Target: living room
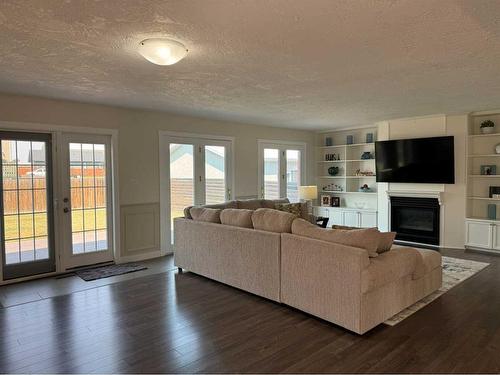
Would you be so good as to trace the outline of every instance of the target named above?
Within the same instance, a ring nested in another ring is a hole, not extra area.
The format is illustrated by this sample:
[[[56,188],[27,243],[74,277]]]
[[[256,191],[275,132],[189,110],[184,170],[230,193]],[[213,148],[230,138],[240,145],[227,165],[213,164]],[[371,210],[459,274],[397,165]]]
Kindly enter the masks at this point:
[[[450,373],[500,372],[497,354],[500,332],[496,316],[500,308],[498,205],[500,189],[497,161],[500,154],[500,110],[498,1],[458,1],[261,1],[70,1],[6,0],[0,6],[3,53],[0,59],[0,133],[2,157],[0,304],[0,372],[7,373]]]

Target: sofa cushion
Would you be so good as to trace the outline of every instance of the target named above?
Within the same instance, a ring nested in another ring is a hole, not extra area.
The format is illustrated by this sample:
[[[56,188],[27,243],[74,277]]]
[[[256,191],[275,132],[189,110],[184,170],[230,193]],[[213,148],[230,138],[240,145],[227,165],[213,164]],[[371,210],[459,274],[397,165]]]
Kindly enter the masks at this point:
[[[381,254],[390,250],[393,244],[393,242],[397,233],[395,232],[380,232],[379,236],[379,240],[377,250],[377,254]]]
[[[252,218],[253,210],[241,209],[223,209],[220,215],[220,220],[222,224],[240,227],[249,228],[253,228]]]
[[[190,213],[194,221],[199,221],[215,223],[221,223],[220,219],[221,209],[210,208],[200,207],[193,207],[190,209]]]
[[[272,200],[266,199],[263,200],[263,204],[262,208],[268,208],[275,209],[276,204],[285,204],[290,203],[289,199],[287,198],[279,198],[281,199],[276,199]]]
[[[255,210],[263,207],[263,199],[250,199],[246,200],[237,200],[237,208],[240,209],[244,209]]]
[[[259,208],[269,208],[274,209],[276,203],[289,203],[289,202],[288,198],[283,198],[281,199],[272,200],[266,199],[255,199],[237,200],[237,207],[230,207],[233,208],[248,209],[255,210]]]
[[[292,233],[295,234],[307,237],[354,247],[365,249],[370,257],[377,257],[377,249],[379,238],[379,232],[376,228],[348,230],[330,229],[323,229],[302,219],[296,219],[292,225]]]
[[[414,274],[418,253],[416,249],[407,247],[402,248],[397,248],[379,255],[378,257],[370,260],[370,265],[362,271],[362,292],[365,293],[383,286],[390,283],[396,282],[404,277]]]
[[[197,206],[189,206],[185,208],[184,209],[184,217],[187,219],[194,219],[191,215],[190,211],[192,207],[211,208],[218,209],[233,208],[237,208],[237,201],[233,200],[232,201],[228,201],[223,203],[217,204],[213,204]]]
[[[413,279],[418,279],[433,271],[435,269],[442,266],[442,259],[441,255],[438,251],[426,249],[415,249],[417,252],[416,267],[413,275]]]
[[[273,209],[265,208],[261,208],[254,211],[252,215],[252,222],[255,229],[272,232],[283,233],[291,233],[292,222],[298,217],[290,213],[280,211]]]

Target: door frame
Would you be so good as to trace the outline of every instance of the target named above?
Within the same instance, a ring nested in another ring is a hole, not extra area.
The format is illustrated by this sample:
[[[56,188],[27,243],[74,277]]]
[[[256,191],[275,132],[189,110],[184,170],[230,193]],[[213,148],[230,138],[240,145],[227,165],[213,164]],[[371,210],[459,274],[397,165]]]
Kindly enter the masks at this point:
[[[257,197],[263,198],[262,194],[263,188],[264,157],[263,152],[265,148],[277,148],[281,152],[286,149],[293,149],[294,146],[304,149],[300,156],[301,168],[300,185],[305,187],[307,179],[307,143],[304,142],[288,141],[259,139],[257,140],[258,156],[258,174]],[[282,175],[284,166],[286,173],[286,159],[284,162],[280,155],[279,170],[279,174]]]
[[[192,133],[169,131],[159,130],[159,162],[160,176],[159,180],[160,200],[160,255],[164,255],[173,253],[173,249],[169,241],[165,228],[169,227],[170,223],[170,213],[169,209],[170,203],[170,158],[168,145],[173,138],[190,138],[199,141],[229,141],[231,146],[230,154],[227,159],[229,165],[231,188],[232,192],[231,197],[235,198],[235,164],[234,160],[235,150],[235,137],[215,135]],[[168,168],[161,168],[164,164]]]
[[[9,277],[5,280],[15,280],[24,277],[29,277],[56,271],[55,231],[55,214],[53,205],[48,204],[54,200],[54,159],[52,154],[53,144],[53,138],[52,133],[8,131],[2,130],[0,133],[10,133],[16,141],[23,141],[46,142],[46,178],[45,182],[46,186],[46,192],[47,207],[46,211],[47,223],[47,237],[48,253],[49,257],[45,260],[33,261],[31,266],[27,266],[26,263],[18,263],[14,265],[7,266],[4,261],[3,257],[5,248],[5,240],[0,245],[1,249],[0,256],[1,261],[0,266],[2,273],[2,277]],[[14,274],[23,274],[25,267],[31,267],[34,272],[25,276],[14,276]],[[6,275],[4,267],[14,269],[11,275]],[[0,212],[4,213],[3,201],[0,196]],[[1,234],[5,237],[5,229],[2,222],[2,227]],[[3,176],[0,175],[0,187],[3,183]],[[41,271],[48,268],[54,269],[50,271]]]
[[[71,216],[73,209],[71,199],[71,180],[69,175],[71,166],[70,162],[69,143],[75,143],[90,144],[101,143],[105,143],[106,177],[107,181],[106,190],[106,197],[112,197],[114,187],[112,175],[112,163],[111,136],[102,134],[87,134],[71,132],[63,132],[60,137],[61,147],[60,158],[62,175],[60,180],[62,196],[69,198],[70,212],[65,214]],[[109,233],[109,228],[113,228],[113,206],[114,202],[110,198],[111,210],[106,207],[107,225],[108,230],[107,237],[107,242],[111,247],[105,251],[95,251],[90,253],[72,254],[72,221],[67,218],[63,220],[61,228],[63,240],[63,244],[61,254],[61,265],[66,270],[89,266],[95,264],[113,261],[115,260],[114,247],[114,239],[112,233]],[[92,258],[87,264],[78,264],[75,260],[85,258]],[[63,202],[63,209],[68,205]]]
[[[62,168],[60,158],[61,143],[62,133],[102,134],[111,136],[111,155],[113,194],[112,193],[113,207],[113,240],[114,248],[113,250],[116,264],[120,262],[120,214],[119,191],[119,172],[118,156],[119,134],[118,129],[88,127],[28,122],[0,121],[0,130],[9,131],[39,133],[50,133],[52,137],[53,174],[54,220],[55,226],[54,231],[56,271],[54,272],[8,280],[3,280],[3,268],[0,266],[0,285],[2,285],[54,275],[64,272],[62,261],[63,233],[61,229],[61,223],[63,219],[63,215],[59,212],[62,205],[59,203],[62,198],[61,179]],[[0,265],[2,264],[2,254],[0,254]]]

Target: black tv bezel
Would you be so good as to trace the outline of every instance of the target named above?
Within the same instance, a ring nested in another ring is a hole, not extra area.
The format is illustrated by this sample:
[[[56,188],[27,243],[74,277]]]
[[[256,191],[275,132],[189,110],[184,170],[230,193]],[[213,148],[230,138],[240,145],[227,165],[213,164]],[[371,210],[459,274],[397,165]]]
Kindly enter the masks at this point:
[[[376,159],[375,163],[376,173],[376,183],[401,183],[424,184],[447,184],[452,185],[456,183],[455,162],[455,153],[454,136],[439,136],[437,137],[431,137],[411,138],[395,139],[379,141],[375,141],[375,151]],[[377,149],[377,145],[383,143],[388,143],[406,141],[404,142],[417,141],[435,140],[438,139],[451,139],[452,154],[453,166],[453,174],[451,180],[447,180],[435,181],[431,180],[427,181],[421,181],[407,180],[403,181],[399,180],[387,180],[381,181],[378,169]]]

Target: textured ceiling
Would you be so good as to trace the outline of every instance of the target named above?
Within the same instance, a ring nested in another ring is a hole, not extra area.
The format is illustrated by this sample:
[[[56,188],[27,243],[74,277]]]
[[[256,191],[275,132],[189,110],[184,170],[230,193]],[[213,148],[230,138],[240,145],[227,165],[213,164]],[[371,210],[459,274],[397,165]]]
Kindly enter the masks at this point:
[[[182,1],[98,0],[0,0],[0,91],[131,107],[154,109],[226,120],[311,129],[318,129],[371,123],[377,120],[440,113],[459,113],[500,107],[500,0],[474,0],[461,1],[443,0],[378,0],[186,0]],[[156,66],[143,59],[136,51],[137,44],[146,37],[166,36],[185,42],[190,54],[182,61],[174,66]]]

